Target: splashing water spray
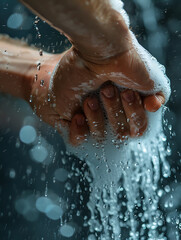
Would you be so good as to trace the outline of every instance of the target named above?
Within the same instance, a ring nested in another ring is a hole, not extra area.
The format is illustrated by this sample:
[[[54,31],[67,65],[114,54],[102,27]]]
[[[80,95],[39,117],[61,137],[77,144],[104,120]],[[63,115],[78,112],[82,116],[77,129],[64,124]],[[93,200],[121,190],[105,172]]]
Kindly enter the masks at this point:
[[[91,216],[88,222],[90,233],[87,240],[106,240],[115,239],[113,240],[126,239],[134,240],[147,239],[152,240],[165,239],[164,234],[160,232],[159,228],[163,226],[162,215],[158,207],[159,198],[158,183],[161,175],[166,178],[170,176],[170,167],[166,160],[167,153],[165,149],[166,136],[165,138],[162,128],[162,120],[164,107],[155,113],[147,113],[149,123],[147,131],[143,137],[135,139],[129,139],[122,142],[118,142],[113,135],[107,126],[107,138],[104,143],[98,144],[94,142],[91,138],[78,149],[70,146],[67,146],[69,152],[73,153],[81,159],[86,161],[90,169],[93,179],[91,183],[91,191],[88,206]],[[155,82],[155,87],[152,93],[162,91],[168,100],[170,93],[170,85],[169,80],[166,76],[164,67],[142,47],[138,43],[133,33],[131,33],[134,45],[137,51],[145,64],[151,79]],[[118,0],[111,0],[111,5],[116,11],[120,11],[128,26],[129,24],[129,19],[123,8],[123,3]]]

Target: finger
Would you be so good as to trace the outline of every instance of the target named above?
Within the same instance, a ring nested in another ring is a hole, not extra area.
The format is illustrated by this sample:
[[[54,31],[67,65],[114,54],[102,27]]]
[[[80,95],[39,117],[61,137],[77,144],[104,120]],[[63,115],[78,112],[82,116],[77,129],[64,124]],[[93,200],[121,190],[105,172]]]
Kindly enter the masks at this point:
[[[103,139],[104,137],[104,133],[105,129],[104,124],[104,115],[100,105],[99,102],[98,98],[96,96],[92,96],[86,98],[83,105],[84,111],[85,114],[87,119],[90,132],[93,138],[97,139],[95,140]]]
[[[143,106],[142,100],[139,94],[140,93],[135,92],[131,90],[128,90],[121,92],[121,97],[125,113],[129,122],[130,128],[130,133],[131,137],[142,136],[147,127],[147,118],[146,113]]]
[[[143,101],[145,110],[149,111],[150,112],[156,112],[165,102],[165,98],[163,94],[164,93],[159,92],[161,93],[158,93],[155,95],[148,96],[144,97]]]
[[[77,114],[73,116],[70,126],[69,139],[69,140],[72,145],[76,146],[82,143],[87,137],[89,132],[85,117],[83,114]]]
[[[129,135],[129,125],[127,122],[123,107],[118,89],[114,85],[110,84],[105,86],[101,89],[101,95],[102,101],[104,105],[105,111],[106,111],[109,122],[111,125],[113,129],[113,130],[118,137],[119,138],[123,140],[125,138]]]

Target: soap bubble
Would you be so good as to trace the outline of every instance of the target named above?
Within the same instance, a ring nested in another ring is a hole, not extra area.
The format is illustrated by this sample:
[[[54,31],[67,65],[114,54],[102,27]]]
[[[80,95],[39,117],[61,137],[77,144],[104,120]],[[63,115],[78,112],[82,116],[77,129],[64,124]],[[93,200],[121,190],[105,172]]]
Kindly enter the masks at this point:
[[[21,141],[26,144],[30,144],[34,142],[35,141],[37,136],[35,128],[29,125],[25,125],[27,126],[23,126],[20,131],[19,136]]]

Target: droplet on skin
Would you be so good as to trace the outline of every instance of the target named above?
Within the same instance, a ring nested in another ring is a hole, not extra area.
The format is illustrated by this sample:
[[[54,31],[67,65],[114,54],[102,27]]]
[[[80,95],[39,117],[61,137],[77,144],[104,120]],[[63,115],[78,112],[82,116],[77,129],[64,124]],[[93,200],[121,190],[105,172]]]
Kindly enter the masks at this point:
[[[34,81],[35,82],[37,82],[38,76],[39,75],[35,74]]]
[[[37,64],[37,69],[39,72],[41,65],[41,63],[39,61]]]
[[[29,103],[30,102],[31,104],[32,100],[32,95],[30,95]]]
[[[41,80],[40,82],[40,86],[44,86],[44,80]]]
[[[39,55],[42,56],[43,56],[43,50],[41,48],[39,51]]]

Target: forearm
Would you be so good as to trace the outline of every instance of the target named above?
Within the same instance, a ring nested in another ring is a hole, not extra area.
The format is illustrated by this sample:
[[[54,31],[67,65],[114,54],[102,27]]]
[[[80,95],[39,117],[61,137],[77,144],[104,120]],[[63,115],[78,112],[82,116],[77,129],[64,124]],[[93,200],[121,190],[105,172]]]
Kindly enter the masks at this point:
[[[129,40],[130,38],[129,34],[128,27],[125,23],[122,16],[112,8],[110,4],[110,0],[51,0],[47,1],[41,0],[22,0],[26,5],[57,29],[64,32],[64,33],[84,57],[88,58],[88,60],[95,59],[104,59],[115,55],[124,52],[130,48]]]
[[[46,68],[48,63],[48,69],[53,71],[54,65],[50,66],[52,61],[48,61],[51,55],[46,53],[42,56],[40,56],[38,50],[28,46],[24,44],[20,41],[11,39],[7,37],[0,36],[0,92],[7,93],[12,95],[23,99],[29,101],[33,84],[41,78],[48,81],[51,75],[46,72]],[[37,67],[38,64],[41,64],[39,70]]]

